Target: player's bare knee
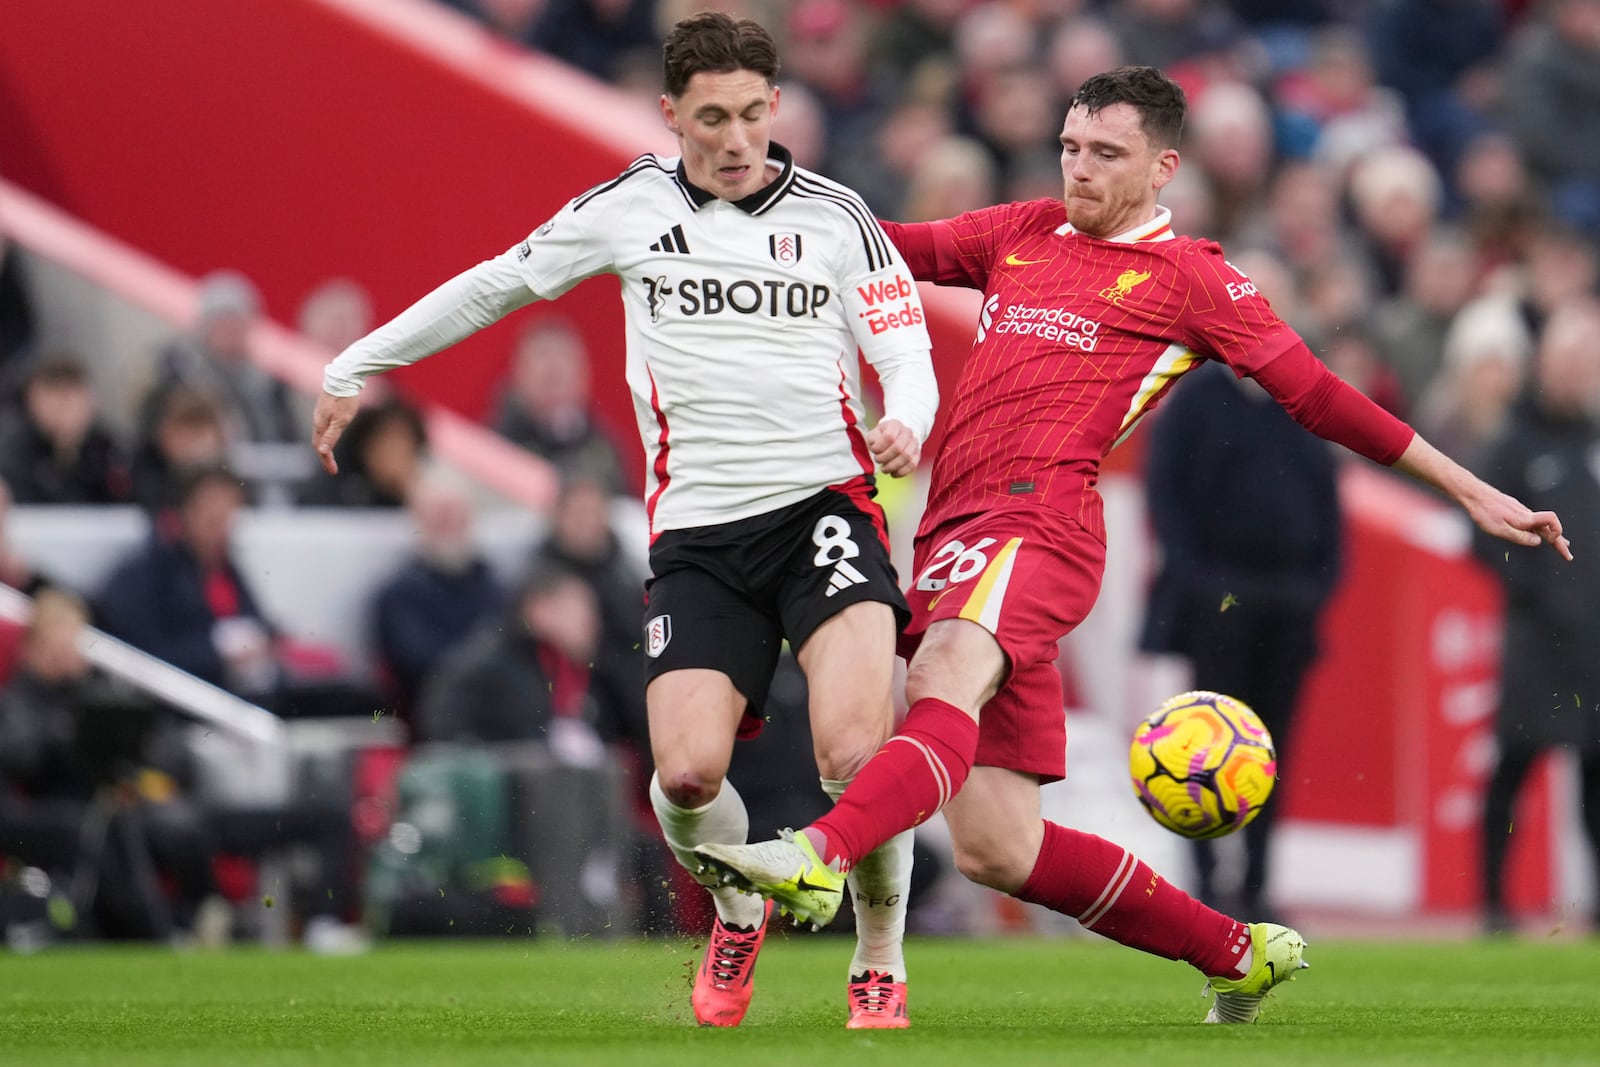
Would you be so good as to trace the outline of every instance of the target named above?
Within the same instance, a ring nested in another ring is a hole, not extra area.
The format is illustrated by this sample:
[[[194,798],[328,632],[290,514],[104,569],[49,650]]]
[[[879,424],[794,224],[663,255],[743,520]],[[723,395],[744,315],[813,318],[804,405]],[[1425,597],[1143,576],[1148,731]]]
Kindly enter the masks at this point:
[[[953,861],[958,871],[970,881],[1010,894],[1024,884],[1031,873],[1031,863],[1026,863],[1018,850],[1009,847],[1003,842],[979,842],[967,843],[953,841]]]
[[[1009,869],[1000,853],[984,848],[967,848],[957,845],[953,851],[954,866],[968,880],[987,887],[1005,890],[1009,888]]]
[[[854,777],[867,763],[887,738],[887,733],[867,730],[855,730],[823,738],[815,738],[814,751],[820,775],[825,778],[840,781],[846,781]]]
[[[936,659],[923,660],[919,659],[913,661],[908,669],[905,684],[905,693],[908,704],[931,698],[955,705],[969,711],[981,705],[983,696],[971,681],[964,681],[944,663]]]
[[[691,809],[701,807],[715,799],[720,791],[722,776],[713,776],[688,769],[678,770],[658,769],[658,778],[662,792],[671,803],[681,808]]]

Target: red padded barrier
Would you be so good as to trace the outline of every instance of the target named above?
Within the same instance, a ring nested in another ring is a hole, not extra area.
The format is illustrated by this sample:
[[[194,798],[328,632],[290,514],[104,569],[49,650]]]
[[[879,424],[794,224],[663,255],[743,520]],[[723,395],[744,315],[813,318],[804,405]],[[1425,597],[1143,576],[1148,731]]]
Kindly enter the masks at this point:
[[[262,287],[272,316],[287,322],[310,289],[329,276],[348,275],[370,287],[385,318],[452,273],[506,249],[579,191],[614,174],[639,152],[670,144],[648,106],[550,60],[508,47],[462,16],[417,0],[166,0],[107,4],[100,0],[23,0],[0,33],[0,175],[190,274],[230,265],[246,270]],[[576,320],[593,350],[602,413],[637,464],[642,463],[624,376],[614,279],[586,282],[556,305],[535,305],[512,320],[556,312]],[[428,361],[393,376],[404,391],[426,395],[473,419],[485,415],[517,329],[504,323],[465,343],[449,359]],[[945,386],[971,343],[971,304],[957,300],[960,311],[935,314]]]

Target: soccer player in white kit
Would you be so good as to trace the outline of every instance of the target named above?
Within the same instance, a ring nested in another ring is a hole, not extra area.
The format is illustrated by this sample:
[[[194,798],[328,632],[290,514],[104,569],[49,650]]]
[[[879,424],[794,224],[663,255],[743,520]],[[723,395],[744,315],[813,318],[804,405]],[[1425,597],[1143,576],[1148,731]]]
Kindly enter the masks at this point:
[[[915,470],[938,403],[921,300],[902,259],[855,192],[801,168],[769,135],[779,104],[777,48],[759,24],[708,11],[677,23],[664,44],[663,120],[679,141],[679,158],[643,155],[613,180],[580,194],[518,245],[452,279],[339,355],[329,366],[314,417],[313,442],[326,469],[337,470],[332,450],[356,411],[363,379],[439,351],[536,299],[553,299],[596,273],[618,274],[626,318],[627,377],[648,461],[646,500],[651,542],[645,633],[648,717],[656,772],[649,791],[668,846],[692,873],[697,843],[746,841],[748,813],[726,775],[735,738],[755,731],[783,641],[789,641],[808,680],[811,724],[823,789],[834,798],[892,732],[894,640],[908,613],[888,553],[882,510],[874,501],[874,466],[895,477]],[[907,830],[857,865],[850,878],[859,936],[847,983],[851,1029],[908,1026],[903,938],[911,843]],[[718,915],[690,1000],[701,1025],[735,1026],[743,1019],[770,908],[762,899],[710,884]],[[868,433],[860,399],[858,347],[880,376],[885,414]]]

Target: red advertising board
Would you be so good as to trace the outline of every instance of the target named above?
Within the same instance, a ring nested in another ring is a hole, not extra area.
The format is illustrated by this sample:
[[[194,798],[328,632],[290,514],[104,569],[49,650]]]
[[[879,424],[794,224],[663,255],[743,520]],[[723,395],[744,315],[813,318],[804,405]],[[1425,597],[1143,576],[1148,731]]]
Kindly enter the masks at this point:
[[[1341,483],[1347,515],[1345,577],[1325,619],[1323,655],[1309,680],[1295,736],[1284,762],[1289,777],[1282,798],[1289,819],[1414,831],[1420,847],[1420,907],[1429,911],[1475,910],[1481,903],[1481,811],[1485,782],[1494,765],[1493,729],[1502,631],[1501,597],[1497,581],[1467,550],[1465,520],[1455,510],[1386,474],[1352,464]],[[1510,904],[1516,909],[1545,909],[1552,897],[1552,842],[1547,769],[1532,781],[1512,827]]]

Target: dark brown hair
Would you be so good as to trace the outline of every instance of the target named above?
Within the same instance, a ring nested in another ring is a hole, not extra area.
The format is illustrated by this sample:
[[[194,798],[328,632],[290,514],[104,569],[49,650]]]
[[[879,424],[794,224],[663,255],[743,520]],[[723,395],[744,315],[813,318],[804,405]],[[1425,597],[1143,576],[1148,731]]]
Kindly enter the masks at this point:
[[[779,68],[776,45],[766,30],[753,20],[734,18],[720,11],[704,11],[679,21],[667,36],[663,48],[664,90],[670,96],[676,98],[685,92],[692,77],[698,73],[729,73],[746,70],[762,75],[770,85],[776,78]]]
[[[1127,103],[1140,112],[1142,129],[1151,143],[1160,149],[1177,148],[1181,137],[1187,110],[1186,97],[1181,87],[1156,68],[1148,66],[1126,66],[1088,78],[1072,97],[1068,108],[1081,107],[1091,116],[1112,105]]]

